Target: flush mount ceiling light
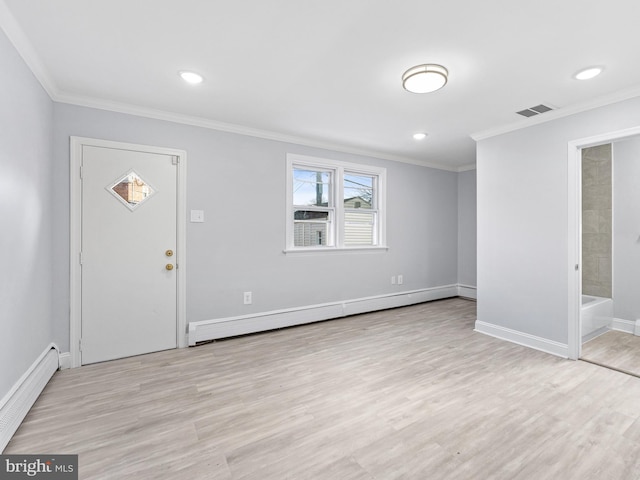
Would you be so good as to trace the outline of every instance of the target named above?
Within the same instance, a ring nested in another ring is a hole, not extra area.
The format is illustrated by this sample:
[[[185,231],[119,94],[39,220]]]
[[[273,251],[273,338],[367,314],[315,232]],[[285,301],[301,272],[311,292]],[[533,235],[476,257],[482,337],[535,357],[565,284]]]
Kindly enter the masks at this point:
[[[446,68],[440,65],[432,64],[423,64],[411,68],[402,75],[402,86],[408,91],[414,93],[427,93],[435,91],[441,88],[447,83],[448,77],[448,72]]]
[[[586,80],[591,79],[599,75],[603,71],[603,67],[590,67],[585,69],[584,69],[577,73],[574,77],[575,78],[579,80]]]
[[[417,140],[422,140],[427,137],[427,134],[425,133],[415,133],[413,136],[414,139]]]
[[[200,75],[194,72],[188,71],[180,71],[179,74],[181,78],[185,81],[190,84],[198,84],[203,82],[204,78]]]

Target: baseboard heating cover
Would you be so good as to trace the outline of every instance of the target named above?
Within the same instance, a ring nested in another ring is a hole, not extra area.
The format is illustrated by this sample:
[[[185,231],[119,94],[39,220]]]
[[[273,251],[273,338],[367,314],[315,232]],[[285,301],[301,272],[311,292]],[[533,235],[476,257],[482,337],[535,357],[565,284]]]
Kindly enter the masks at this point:
[[[193,322],[188,323],[188,344],[193,346],[200,342],[281,328],[343,317],[347,316],[409,305],[458,296],[459,286],[455,284],[393,294],[362,298],[282,310],[265,312],[248,315]]]
[[[0,452],[3,451],[40,394],[59,366],[59,352],[55,344],[51,344],[38,358],[0,402]]]

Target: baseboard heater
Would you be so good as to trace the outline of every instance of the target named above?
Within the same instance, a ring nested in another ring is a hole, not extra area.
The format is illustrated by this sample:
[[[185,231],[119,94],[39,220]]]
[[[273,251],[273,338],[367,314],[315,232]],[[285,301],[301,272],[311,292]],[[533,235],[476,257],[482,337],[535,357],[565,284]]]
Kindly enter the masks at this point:
[[[400,293],[355,299],[336,302],[240,316],[193,322],[188,323],[188,342],[190,346],[194,346],[202,342],[270,330],[320,321],[339,318],[351,315],[404,306],[435,300],[459,296],[459,286],[455,284],[404,292]]]
[[[59,366],[59,352],[55,345],[51,344],[38,358],[0,402],[0,452],[3,451],[35,402]]]

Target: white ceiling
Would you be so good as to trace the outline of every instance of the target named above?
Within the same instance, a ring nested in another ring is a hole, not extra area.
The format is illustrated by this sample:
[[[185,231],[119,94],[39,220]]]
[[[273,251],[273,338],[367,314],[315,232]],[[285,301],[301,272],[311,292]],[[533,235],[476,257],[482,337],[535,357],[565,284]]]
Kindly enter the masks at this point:
[[[583,0],[447,0],[321,0],[0,0],[0,23],[54,100],[180,120],[195,124],[318,145],[456,170],[475,163],[475,143],[471,135],[507,130],[640,94],[640,1],[632,0],[587,1]],[[449,83],[439,92],[417,95],[402,89],[400,77],[407,68],[424,63],[439,63],[450,69]],[[560,110],[527,120],[513,112],[542,103],[556,107]],[[593,65],[605,65],[605,72],[593,80],[581,82],[571,78],[579,69]],[[201,72],[207,80],[199,86],[186,85],[176,73],[185,69]],[[415,132],[428,132],[428,138],[419,142],[411,138]]]

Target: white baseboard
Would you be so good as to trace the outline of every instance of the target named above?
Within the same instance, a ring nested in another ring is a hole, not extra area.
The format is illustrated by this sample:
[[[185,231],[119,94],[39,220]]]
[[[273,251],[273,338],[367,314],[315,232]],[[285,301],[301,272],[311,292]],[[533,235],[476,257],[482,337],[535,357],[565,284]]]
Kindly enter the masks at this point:
[[[193,346],[200,342],[258,332],[338,318],[356,314],[363,313],[409,305],[458,296],[459,285],[448,285],[399,293],[355,299],[331,303],[231,317],[193,322],[188,323],[188,346]]]
[[[0,403],[0,452],[2,452],[48,382],[59,366],[58,350],[55,344],[50,344],[5,396]]]
[[[636,326],[638,323],[638,321],[627,320],[623,319],[614,318],[611,325],[611,329],[614,330],[637,335],[640,334],[640,332],[636,333]]]
[[[477,287],[468,285],[459,284],[458,287],[458,296],[460,296],[466,298],[477,300]]]
[[[70,352],[64,352],[59,354],[59,369],[61,370],[70,369],[72,364],[71,360],[71,356]]]
[[[510,329],[500,326],[480,321],[475,321],[475,331],[504,340],[564,358],[569,358],[568,345],[553,341],[540,337]]]

